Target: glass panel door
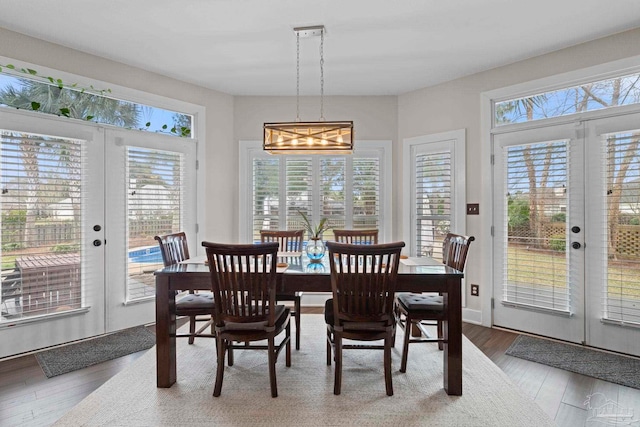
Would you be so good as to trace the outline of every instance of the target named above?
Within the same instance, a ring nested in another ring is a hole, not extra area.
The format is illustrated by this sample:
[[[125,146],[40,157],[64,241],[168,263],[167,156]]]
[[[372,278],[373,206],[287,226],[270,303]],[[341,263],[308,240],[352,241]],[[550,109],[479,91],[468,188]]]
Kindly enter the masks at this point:
[[[583,285],[584,247],[582,230],[584,226],[583,193],[583,146],[574,126],[557,126],[497,135],[494,139],[495,167],[495,236],[494,295],[495,299],[494,324],[510,328],[574,342],[582,342],[584,338],[583,311]]]
[[[137,325],[153,322],[155,318],[155,280],[153,272],[163,265],[157,242],[153,236],[183,231],[187,234],[191,254],[197,254],[198,238],[195,225],[196,211],[195,155],[197,142],[188,138],[177,139],[169,136],[130,131],[109,130],[106,135],[107,161],[109,168],[109,178],[106,183],[108,241],[107,302],[107,331],[113,331]]]
[[[2,192],[0,205],[2,233],[0,243],[0,256],[2,263],[2,280],[0,286],[0,326],[13,326],[0,329],[2,343],[0,357],[97,335],[104,332],[104,265],[103,170],[104,146],[102,136],[96,129],[55,119],[39,119],[11,112],[0,112],[0,171]]]

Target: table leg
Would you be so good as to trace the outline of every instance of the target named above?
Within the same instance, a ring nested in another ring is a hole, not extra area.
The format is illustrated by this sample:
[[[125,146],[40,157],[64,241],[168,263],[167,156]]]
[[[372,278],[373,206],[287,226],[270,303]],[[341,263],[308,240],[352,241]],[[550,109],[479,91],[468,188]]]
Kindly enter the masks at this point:
[[[160,276],[156,276],[156,337],[157,381],[157,387],[162,388],[167,388],[172,386],[176,381],[176,340],[175,336],[176,328],[175,303],[175,292],[169,289],[169,279],[166,275]]]
[[[448,395],[462,395],[462,324],[461,279],[448,279],[448,292],[443,296],[445,300],[445,306],[448,312],[447,319],[443,324],[445,341],[444,348],[444,388]]]

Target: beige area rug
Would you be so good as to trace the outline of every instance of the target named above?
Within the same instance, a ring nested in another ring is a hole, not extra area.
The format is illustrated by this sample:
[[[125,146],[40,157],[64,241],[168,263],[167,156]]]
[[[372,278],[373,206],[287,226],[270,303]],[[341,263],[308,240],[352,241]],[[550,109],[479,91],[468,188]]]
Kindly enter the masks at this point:
[[[278,398],[271,398],[266,353],[259,351],[236,351],[234,366],[226,368],[222,394],[218,399],[212,396],[215,374],[215,344],[213,339],[196,339],[195,345],[189,346],[186,339],[179,339],[177,353],[177,383],[168,389],[156,389],[155,347],[90,395],[57,422],[57,426],[267,426],[275,425],[298,426],[373,425],[398,426],[550,426],[555,425],[541,408],[515,386],[505,374],[464,337],[463,347],[463,396],[449,396],[444,392],[442,374],[443,356],[435,344],[411,345],[407,373],[399,373],[402,337],[400,330],[393,356],[393,375],[394,397],[386,396],[383,376],[382,351],[347,350],[344,354],[342,395],[333,395],[333,366],[326,366],[325,329],[322,315],[304,314],[302,318],[302,338],[300,351],[292,350],[292,367],[286,368],[282,353],[277,364]]]

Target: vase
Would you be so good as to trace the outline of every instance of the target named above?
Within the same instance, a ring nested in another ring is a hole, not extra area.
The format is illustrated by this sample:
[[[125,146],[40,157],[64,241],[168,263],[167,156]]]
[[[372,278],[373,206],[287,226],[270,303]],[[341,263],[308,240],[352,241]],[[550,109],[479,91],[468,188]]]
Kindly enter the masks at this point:
[[[311,262],[321,262],[326,250],[326,248],[321,238],[311,238],[307,243],[306,248],[306,252],[308,257]]]

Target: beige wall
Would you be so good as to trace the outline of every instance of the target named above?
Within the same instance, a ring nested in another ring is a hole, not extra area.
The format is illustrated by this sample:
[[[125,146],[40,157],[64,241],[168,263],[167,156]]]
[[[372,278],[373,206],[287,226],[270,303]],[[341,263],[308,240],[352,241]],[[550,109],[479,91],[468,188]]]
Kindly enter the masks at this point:
[[[483,151],[482,142],[484,137],[481,133],[481,93],[488,91],[635,56],[640,55],[640,28],[562,50],[431,87],[398,96],[398,142],[394,155],[396,188],[402,188],[402,141],[407,138],[465,128],[467,132],[466,171],[466,199],[468,203],[480,203],[480,216],[467,216],[467,233],[479,239],[472,245],[465,274],[467,283],[480,283],[481,297],[472,297],[467,294],[467,307],[473,310],[480,310],[489,304],[481,305],[482,297],[491,293],[491,285],[487,279],[486,253],[490,250],[490,231],[482,217],[491,200],[482,200],[483,187],[491,184],[482,180],[486,175],[482,168],[487,166],[489,160],[482,157],[489,151]],[[402,216],[401,195],[397,192],[395,204],[396,236],[402,236]],[[485,322],[490,313],[487,308],[483,313]]]
[[[206,219],[201,226],[200,240],[207,239],[217,239],[232,241],[236,237],[235,228],[231,227],[237,217],[232,209],[219,209],[219,206],[234,206],[236,188],[232,185],[227,185],[228,180],[237,183],[237,163],[230,162],[228,158],[236,155],[233,133],[233,100],[232,96],[179,81],[113,61],[108,60],[29,37],[0,28],[0,55],[15,60],[24,61],[37,66],[46,67],[96,80],[178,100],[202,106],[206,108],[206,134],[201,139],[205,146],[205,156],[206,166],[204,182],[198,185],[204,185]]]

